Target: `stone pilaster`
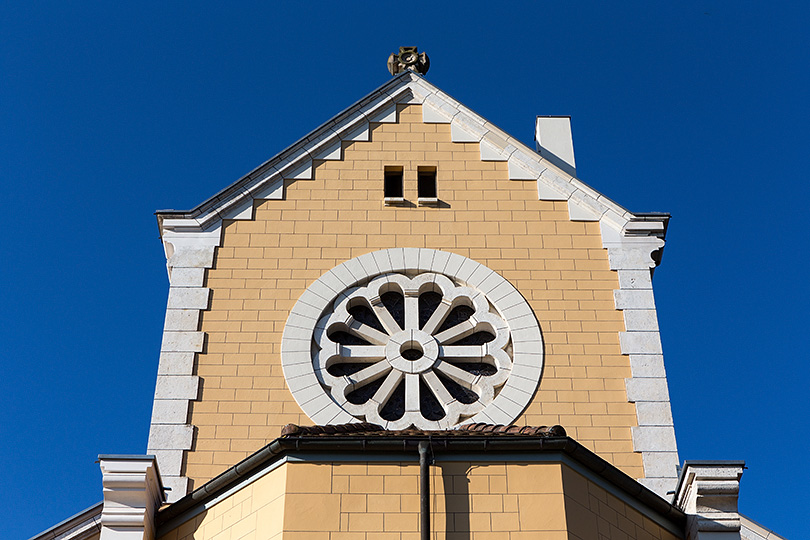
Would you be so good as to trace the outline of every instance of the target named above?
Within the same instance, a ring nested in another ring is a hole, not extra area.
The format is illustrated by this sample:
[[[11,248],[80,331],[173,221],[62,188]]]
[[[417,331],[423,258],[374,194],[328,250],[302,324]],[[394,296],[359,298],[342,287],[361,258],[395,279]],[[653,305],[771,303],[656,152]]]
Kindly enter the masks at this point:
[[[687,514],[687,540],[740,540],[741,519],[738,510],[738,500],[740,479],[744,469],[744,461],[686,461],[673,502]]]

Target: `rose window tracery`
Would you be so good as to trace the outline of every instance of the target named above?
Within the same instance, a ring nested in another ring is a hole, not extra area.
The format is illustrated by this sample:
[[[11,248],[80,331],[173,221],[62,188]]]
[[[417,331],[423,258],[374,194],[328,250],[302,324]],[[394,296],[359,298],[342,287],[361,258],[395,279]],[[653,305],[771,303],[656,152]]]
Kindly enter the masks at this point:
[[[452,426],[480,411],[491,402],[511,371],[509,326],[492,308],[483,294],[468,287],[456,285],[449,277],[434,273],[424,273],[412,278],[402,274],[391,273],[376,277],[363,287],[353,287],[335,299],[333,311],[324,315],[316,325],[314,337],[318,350],[313,359],[316,373],[335,401],[351,415],[395,429],[407,428],[412,425],[424,429],[437,429]]]

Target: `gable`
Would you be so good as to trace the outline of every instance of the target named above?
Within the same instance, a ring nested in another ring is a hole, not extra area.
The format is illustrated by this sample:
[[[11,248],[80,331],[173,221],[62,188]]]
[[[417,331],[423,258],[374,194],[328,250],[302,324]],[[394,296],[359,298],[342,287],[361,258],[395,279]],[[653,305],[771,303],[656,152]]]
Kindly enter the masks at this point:
[[[603,231],[606,241],[615,242],[630,221],[648,221],[633,214],[544,158],[411,71],[405,71],[221,192],[187,212],[165,211],[157,212],[162,234],[168,232],[170,237],[177,233],[196,231],[214,231],[220,227],[223,219],[250,219],[252,201],[279,198],[283,179],[311,179],[314,162],[341,159],[343,144],[355,141],[367,141],[371,124],[396,122],[398,104],[422,104],[423,123],[449,125],[452,143],[478,143],[481,161],[506,162],[510,180],[536,180],[539,199],[567,201],[570,219],[581,221],[600,221],[607,230]],[[663,228],[658,224],[648,223],[645,228],[654,234],[663,234]]]
[[[387,249],[421,249],[466,258],[503,278],[526,302],[543,336],[536,362],[525,403],[506,397],[500,400],[514,402],[496,422],[541,425],[563,424],[576,439],[633,477],[674,478],[674,436],[654,448],[645,447],[645,434],[671,429],[650,285],[651,254],[662,246],[663,220],[632,215],[555,168],[413,74],[404,74],[215,198],[187,213],[163,213],[161,219],[172,284],[149,449],[159,457],[164,475],[175,477],[187,491],[186,479],[202,483],[275,438],[284,424],[351,420],[334,417],[322,419],[309,405],[313,399],[324,400],[323,392],[311,384],[312,395],[292,386],[289,369],[282,367],[283,336],[296,305],[313,284],[343,263]],[[435,167],[439,204],[422,207],[416,198],[418,167]],[[386,166],[402,167],[404,206],[386,206],[382,180]]]

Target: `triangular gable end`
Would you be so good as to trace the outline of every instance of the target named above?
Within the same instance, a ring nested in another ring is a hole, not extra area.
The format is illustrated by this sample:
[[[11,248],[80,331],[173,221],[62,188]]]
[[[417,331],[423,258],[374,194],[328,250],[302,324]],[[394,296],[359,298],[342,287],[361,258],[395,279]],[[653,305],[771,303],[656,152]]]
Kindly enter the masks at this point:
[[[205,271],[214,265],[214,251],[222,242],[223,220],[254,220],[254,201],[284,199],[284,179],[305,180],[313,179],[313,160],[343,160],[343,142],[369,141],[371,123],[397,123],[397,105],[421,104],[423,123],[449,124],[452,142],[479,142],[480,160],[506,162],[510,181],[536,181],[539,201],[567,201],[570,221],[599,222],[603,248],[607,249],[610,269],[618,272],[619,289],[614,290],[615,307],[624,313],[626,331],[620,334],[621,352],[630,358],[632,377],[626,380],[628,401],[635,403],[639,423],[633,430],[634,449],[643,455],[645,477],[639,480],[661,495],[673,487],[675,467],[678,461],[653,297],[650,270],[656,266],[669,216],[633,214],[570,175],[411,71],[405,71],[221,192],[190,211],[161,211],[157,213],[171,282],[148,450],[158,457],[166,485],[173,487],[172,497],[182,496],[188,490],[188,479],[182,475],[183,452],[192,446],[194,428],[188,421],[189,403],[199,395],[199,379],[193,370],[195,354],[202,352],[206,336],[199,329],[200,311],[209,308],[211,291],[204,286]]]
[[[593,189],[577,178],[567,174],[519,141],[463,105],[414,72],[405,71],[213,197],[188,212],[168,211],[157,212],[165,242],[184,244],[183,237],[190,232],[210,232],[213,241],[224,219],[248,220],[253,218],[253,201],[283,198],[283,179],[307,180],[312,178],[313,160],[342,160],[342,142],[369,140],[369,123],[396,123],[396,105],[417,104],[423,105],[423,122],[451,124],[452,142],[479,142],[482,161],[506,161],[511,180],[536,180],[538,185],[538,199],[552,201],[567,201],[571,221],[600,221],[605,248],[624,241],[625,228],[630,221],[648,221],[643,217],[632,213]]]

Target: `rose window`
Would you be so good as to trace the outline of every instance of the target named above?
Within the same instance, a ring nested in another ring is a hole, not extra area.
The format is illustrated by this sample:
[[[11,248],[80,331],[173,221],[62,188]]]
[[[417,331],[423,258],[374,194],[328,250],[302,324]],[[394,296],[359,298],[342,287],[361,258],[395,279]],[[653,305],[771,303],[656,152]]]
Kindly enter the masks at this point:
[[[291,309],[285,325],[281,343],[281,362],[287,386],[299,407],[314,423],[324,425],[363,421],[377,423],[389,429],[447,429],[466,422],[505,424],[514,422],[533,399],[541,377],[543,365],[543,339],[535,314],[521,294],[502,275],[471,259],[452,253],[424,248],[392,248],[367,253],[338,264],[309,285]]]
[[[484,294],[469,287],[458,285],[448,277],[435,273],[423,273],[411,278],[398,272],[376,276],[366,286],[349,288],[333,302],[334,308],[318,321],[313,335],[317,350],[313,357],[315,373],[334,401],[353,416],[394,429],[403,429],[412,425],[422,429],[437,429],[451,427],[475,415],[492,402],[512,370],[510,328],[491,306]]]

